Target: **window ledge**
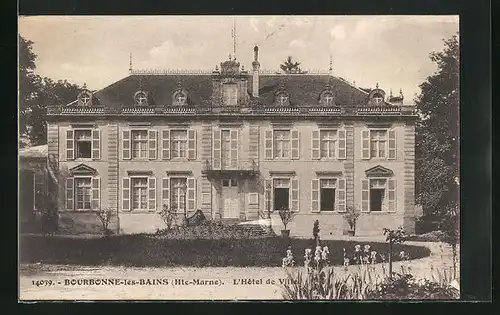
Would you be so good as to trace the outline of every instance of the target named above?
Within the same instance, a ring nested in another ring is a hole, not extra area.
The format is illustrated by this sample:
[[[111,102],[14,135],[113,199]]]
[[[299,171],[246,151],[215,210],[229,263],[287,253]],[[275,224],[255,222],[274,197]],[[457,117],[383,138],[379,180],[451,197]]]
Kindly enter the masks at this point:
[[[127,214],[155,214],[159,212],[160,211],[154,210],[119,210],[120,213]]]
[[[368,212],[363,212],[363,214],[372,215],[384,215],[397,214],[396,212],[380,211],[372,211]]]

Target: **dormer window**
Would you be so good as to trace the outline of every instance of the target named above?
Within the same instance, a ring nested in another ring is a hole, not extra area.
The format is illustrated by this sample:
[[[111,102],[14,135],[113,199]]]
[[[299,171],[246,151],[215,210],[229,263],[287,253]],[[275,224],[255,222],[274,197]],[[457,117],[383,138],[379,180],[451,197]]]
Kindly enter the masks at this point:
[[[136,105],[141,106],[147,106],[148,104],[148,100],[147,93],[143,91],[138,91],[134,96],[134,98]]]
[[[276,102],[278,106],[288,106],[289,104],[289,97],[287,93],[281,92],[282,93],[278,93],[276,97]]]
[[[333,94],[332,93],[328,91],[329,92],[326,92],[321,95],[320,102],[322,106],[331,106],[335,105],[334,98]]]
[[[383,102],[383,97],[380,93],[376,93],[375,95],[374,93],[372,100],[373,98],[373,101],[377,104],[379,104]]]
[[[185,105],[187,101],[187,96],[184,92],[180,91],[174,94],[174,104],[177,105]]]
[[[237,106],[238,92],[237,85],[235,84],[224,84],[223,89],[223,97],[224,105],[229,106]]]
[[[91,94],[88,90],[85,90],[81,92],[78,97],[79,103],[79,105],[84,106],[91,106],[92,95]]]

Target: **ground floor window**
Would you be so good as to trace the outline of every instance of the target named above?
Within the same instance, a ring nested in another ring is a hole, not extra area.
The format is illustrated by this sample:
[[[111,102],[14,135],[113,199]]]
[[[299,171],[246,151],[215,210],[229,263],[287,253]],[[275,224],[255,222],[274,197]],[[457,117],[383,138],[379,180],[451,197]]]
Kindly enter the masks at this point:
[[[374,179],[370,180],[370,211],[382,211],[385,207],[385,198],[386,180],[384,179]]]
[[[335,196],[336,180],[334,179],[321,179],[320,182],[320,211],[334,211],[335,209]]]
[[[90,210],[91,208],[92,188],[91,177],[84,177],[80,178],[76,177],[75,180],[75,192],[76,210]]]
[[[148,184],[148,177],[136,177],[131,179],[132,193],[132,210],[147,210],[148,208],[147,198]]]
[[[274,179],[273,181],[274,189],[274,208],[275,210],[286,209],[290,209],[289,201],[290,199],[290,180],[288,179]]]
[[[171,210],[180,213],[184,213],[186,208],[186,200],[187,182],[187,178],[171,178],[171,193],[170,200],[171,198],[170,204]]]

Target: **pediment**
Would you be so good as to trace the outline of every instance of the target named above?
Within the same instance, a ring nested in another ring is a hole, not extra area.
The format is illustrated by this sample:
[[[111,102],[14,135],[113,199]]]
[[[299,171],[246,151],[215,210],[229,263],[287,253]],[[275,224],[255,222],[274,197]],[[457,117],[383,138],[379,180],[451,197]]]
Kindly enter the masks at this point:
[[[384,177],[393,176],[393,171],[380,165],[378,165],[376,166],[371,168],[365,171],[366,176],[371,177],[376,177],[380,176]]]
[[[73,175],[95,175],[97,174],[97,170],[89,166],[82,163],[70,169],[69,170],[70,174]]]

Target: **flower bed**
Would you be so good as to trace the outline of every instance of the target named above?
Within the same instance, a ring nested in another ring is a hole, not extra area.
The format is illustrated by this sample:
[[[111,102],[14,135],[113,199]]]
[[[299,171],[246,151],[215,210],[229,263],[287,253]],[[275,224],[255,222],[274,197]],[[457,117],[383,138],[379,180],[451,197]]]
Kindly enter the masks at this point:
[[[220,267],[230,266],[239,267],[276,267],[281,266],[283,255],[289,247],[296,253],[303,253],[304,249],[312,246],[313,241],[305,239],[284,239],[280,237],[270,237],[250,239],[169,239],[161,235],[143,234],[114,236],[103,238],[70,238],[58,236],[21,236],[20,263],[72,264],[89,265],[155,266],[169,266]],[[343,248],[354,248],[357,242],[329,240],[322,241],[322,245],[328,246],[329,250],[328,258],[332,265],[343,265]],[[393,246],[395,252],[405,251],[413,259],[429,256],[431,252],[427,247],[398,244]],[[370,245],[371,249],[381,253],[387,251],[387,243],[364,242],[359,245]],[[296,263],[303,265],[303,257],[298,257]]]

